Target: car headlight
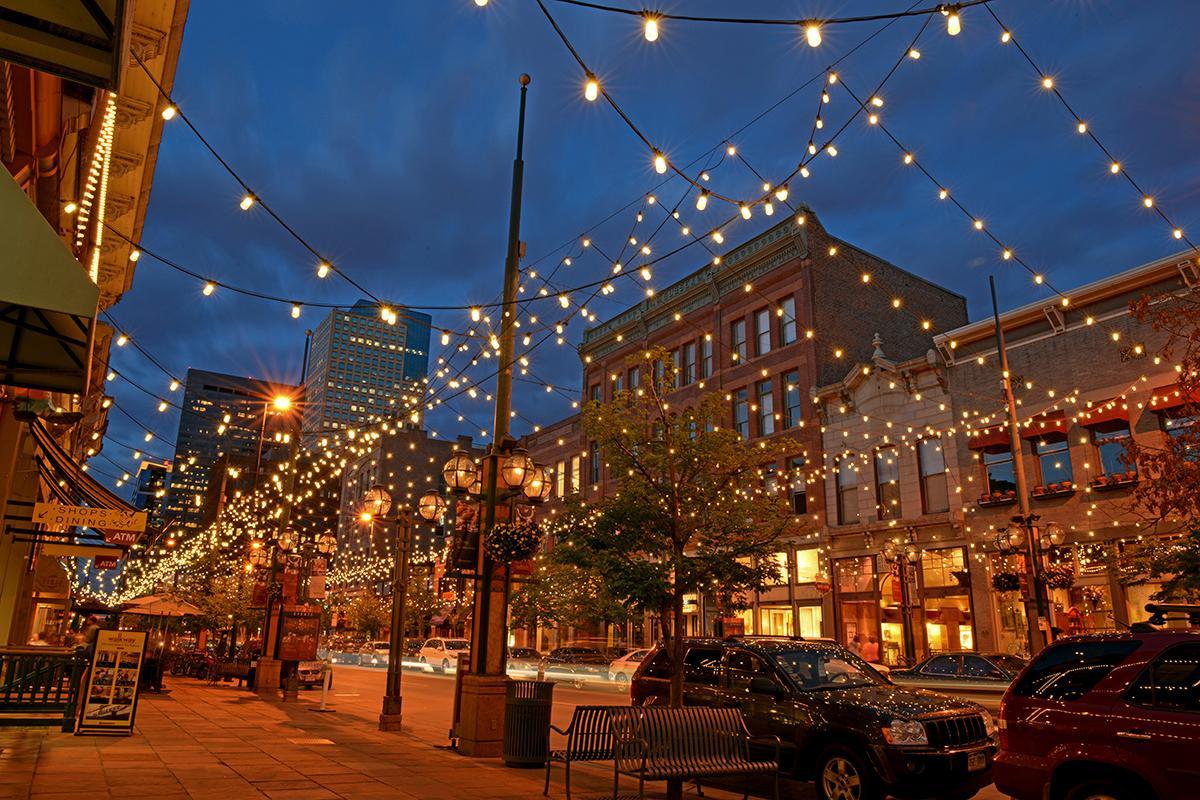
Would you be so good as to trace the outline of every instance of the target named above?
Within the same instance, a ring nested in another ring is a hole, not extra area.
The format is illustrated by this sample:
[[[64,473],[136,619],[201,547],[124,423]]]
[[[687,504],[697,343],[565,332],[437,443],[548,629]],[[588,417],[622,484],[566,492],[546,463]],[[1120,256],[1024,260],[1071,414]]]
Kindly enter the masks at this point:
[[[888,743],[894,745],[928,745],[928,740],[924,725],[917,721],[895,719],[891,721],[890,726],[882,728],[883,736]]]
[[[997,733],[997,727],[996,722],[990,712],[985,709],[980,709],[980,714],[983,720],[985,731],[988,737],[994,737]]]

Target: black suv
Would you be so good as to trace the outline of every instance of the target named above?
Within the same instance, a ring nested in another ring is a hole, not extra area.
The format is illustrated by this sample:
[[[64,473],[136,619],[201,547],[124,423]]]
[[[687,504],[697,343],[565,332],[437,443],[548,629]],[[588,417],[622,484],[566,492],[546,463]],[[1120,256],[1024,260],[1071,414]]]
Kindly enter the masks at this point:
[[[970,798],[991,781],[991,763],[996,750],[995,729],[990,714],[976,704],[921,689],[897,687],[844,647],[832,642],[800,639],[743,637],[724,639],[694,639],[685,641],[685,704],[740,707],[753,734],[779,736],[784,745],[782,768],[801,780],[815,781],[819,797],[829,800],[876,800],[886,794],[906,798]],[[642,663],[630,684],[633,705],[667,703],[669,696],[669,657],[660,644]]]

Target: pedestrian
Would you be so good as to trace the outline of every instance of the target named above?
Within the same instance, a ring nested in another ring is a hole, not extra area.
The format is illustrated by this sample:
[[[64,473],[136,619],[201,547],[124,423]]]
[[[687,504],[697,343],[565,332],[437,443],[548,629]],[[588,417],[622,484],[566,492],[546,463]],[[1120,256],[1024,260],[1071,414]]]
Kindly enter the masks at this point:
[[[862,645],[861,655],[863,659],[869,663],[878,663],[880,654],[880,647],[875,635],[870,635],[867,642]]]
[[[89,648],[93,646],[97,637],[100,626],[98,619],[95,615],[89,615],[86,619],[82,629],[82,643]]]
[[[45,640],[40,632],[34,632],[29,640],[27,644],[28,646],[43,647],[48,646],[48,642]]]
[[[862,655],[862,634],[855,634],[849,644],[849,649],[857,655]]]

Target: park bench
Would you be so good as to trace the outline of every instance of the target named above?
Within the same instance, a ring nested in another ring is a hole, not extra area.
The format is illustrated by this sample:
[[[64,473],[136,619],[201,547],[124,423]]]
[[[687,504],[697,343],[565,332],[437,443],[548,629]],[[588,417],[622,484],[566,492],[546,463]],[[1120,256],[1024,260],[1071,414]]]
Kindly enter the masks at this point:
[[[546,765],[546,777],[544,795],[548,795],[551,767],[554,762],[564,763],[566,797],[570,800],[570,771],[572,762],[612,760],[614,756],[612,728],[610,711],[629,711],[627,706],[576,706],[571,721],[565,730],[551,724],[550,729],[566,737],[565,747],[558,749],[550,749]]]
[[[750,734],[739,709],[695,707],[676,708],[649,706],[611,711],[609,715],[612,724],[614,775],[613,797],[616,798],[620,774],[639,779],[639,798],[645,798],[645,781],[740,776],[745,778],[744,799],[749,797],[750,779],[755,775],[774,775],[774,800],[779,798],[780,739],[776,736],[757,737]],[[770,745],[774,756],[766,760],[752,758],[751,744]]]

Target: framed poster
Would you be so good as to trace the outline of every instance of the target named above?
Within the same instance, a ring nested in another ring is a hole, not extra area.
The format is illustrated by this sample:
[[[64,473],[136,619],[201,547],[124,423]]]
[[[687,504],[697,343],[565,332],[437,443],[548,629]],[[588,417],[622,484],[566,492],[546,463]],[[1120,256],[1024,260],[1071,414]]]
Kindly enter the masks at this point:
[[[147,635],[144,631],[101,630],[97,634],[85,691],[82,697],[82,712],[76,733],[99,733],[132,734],[139,684]]]
[[[310,661],[315,659],[320,629],[320,613],[285,610],[282,628],[282,636],[279,648],[279,659],[284,660]]]

